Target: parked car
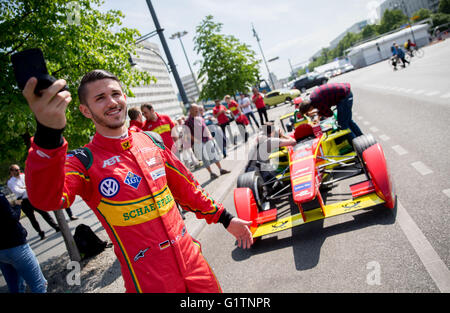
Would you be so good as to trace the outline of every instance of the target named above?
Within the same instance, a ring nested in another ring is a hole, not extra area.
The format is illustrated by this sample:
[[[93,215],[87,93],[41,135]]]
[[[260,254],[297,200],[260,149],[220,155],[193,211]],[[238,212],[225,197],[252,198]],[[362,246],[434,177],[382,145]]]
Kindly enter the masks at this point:
[[[296,98],[300,96],[300,91],[296,89],[280,89],[269,92],[265,95],[264,100],[265,104],[269,106],[276,106],[281,103],[283,103],[287,101],[291,101]]]
[[[319,86],[328,82],[328,78],[322,73],[321,74],[317,73],[309,73],[311,74],[306,74],[302,76],[301,76],[299,80],[295,81],[293,88],[300,90],[303,94],[306,90],[315,86]]]

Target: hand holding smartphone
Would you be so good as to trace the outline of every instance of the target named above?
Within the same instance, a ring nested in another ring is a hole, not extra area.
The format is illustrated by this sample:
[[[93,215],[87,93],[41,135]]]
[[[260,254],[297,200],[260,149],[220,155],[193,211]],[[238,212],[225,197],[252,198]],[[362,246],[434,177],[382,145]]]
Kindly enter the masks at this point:
[[[65,113],[67,106],[72,99],[70,93],[64,80],[57,80],[48,74],[43,55],[41,49],[31,49],[19,52],[11,56],[17,83],[28,103],[37,120],[44,126],[55,129],[63,129],[66,124],[66,118]]]
[[[23,90],[27,81],[32,77],[36,77],[38,80],[34,93],[39,96],[42,90],[46,89],[52,85],[56,80],[55,78],[49,75],[47,70],[45,60],[42,51],[38,48],[33,48],[35,49],[30,49],[19,52],[12,55],[11,58],[15,74],[16,80],[20,89]],[[68,90],[66,85],[62,90]]]

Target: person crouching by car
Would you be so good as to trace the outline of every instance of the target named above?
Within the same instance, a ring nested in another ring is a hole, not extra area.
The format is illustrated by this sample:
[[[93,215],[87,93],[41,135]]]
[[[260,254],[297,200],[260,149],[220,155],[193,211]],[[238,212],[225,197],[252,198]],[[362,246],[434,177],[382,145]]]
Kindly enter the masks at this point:
[[[337,110],[337,120],[338,124],[341,129],[350,129],[351,133],[350,134],[351,140],[363,134],[357,124],[353,121],[352,116],[353,95],[351,89],[350,83],[331,83],[322,85],[314,90],[310,95],[309,99],[305,99],[300,105],[300,113],[309,117],[316,121],[321,117],[331,117],[333,114],[332,107],[336,106]]]

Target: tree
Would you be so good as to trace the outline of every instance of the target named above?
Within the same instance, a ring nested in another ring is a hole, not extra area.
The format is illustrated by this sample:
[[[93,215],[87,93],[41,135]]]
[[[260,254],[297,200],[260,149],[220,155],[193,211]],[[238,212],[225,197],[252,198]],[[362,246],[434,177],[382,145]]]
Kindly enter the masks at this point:
[[[105,69],[117,75],[122,82],[125,92],[133,96],[129,88],[141,84],[149,84],[153,79],[149,74],[132,68],[128,60],[129,54],[135,54],[135,39],[139,34],[138,30],[125,28],[118,29],[124,16],[120,11],[113,10],[103,13],[94,8],[103,4],[102,0],[68,2],[63,0],[45,0],[39,1],[14,0],[0,2],[0,31],[2,35],[0,41],[0,66],[2,73],[0,81],[0,153],[3,163],[23,163],[30,143],[30,138],[34,134],[36,125],[34,118],[16,83],[10,58],[13,53],[26,49],[38,47],[43,51],[49,72],[55,76],[66,80],[73,99],[67,110],[67,124],[64,134],[69,143],[69,148],[75,148],[87,143],[94,132],[94,128],[90,121],[82,116],[78,109],[77,88],[81,77],[89,71],[98,68]]]
[[[213,21],[213,16],[207,15],[197,27],[194,39],[196,53],[202,56],[203,60],[197,61],[200,65],[199,79],[205,81],[200,94],[200,99],[206,100],[220,98],[227,94],[234,95],[238,92],[246,91],[258,81],[259,73],[258,63],[255,52],[251,50],[249,45],[240,43],[238,39],[233,36],[221,34],[222,23],[217,23]]]
[[[378,26],[376,25],[366,25],[361,32],[362,39],[368,39],[373,37],[379,35],[378,30]]]
[[[431,17],[432,13],[429,9],[421,8],[423,9],[420,9],[412,15],[414,18],[414,22],[418,22],[420,21]]]
[[[439,13],[450,14],[450,0],[440,0],[439,7],[438,6],[438,11]]]
[[[386,10],[383,15],[381,22],[378,29],[380,34],[383,34],[396,29],[405,24],[408,23],[408,18],[401,10],[397,9],[393,10]]]

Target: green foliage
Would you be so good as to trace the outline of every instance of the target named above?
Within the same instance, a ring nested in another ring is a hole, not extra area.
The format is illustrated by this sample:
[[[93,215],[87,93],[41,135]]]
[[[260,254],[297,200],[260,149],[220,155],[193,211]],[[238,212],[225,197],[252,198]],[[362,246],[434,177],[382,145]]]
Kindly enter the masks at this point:
[[[450,14],[450,0],[440,0],[439,6],[438,9],[438,13],[449,14]]]
[[[126,93],[132,96],[130,88],[142,84],[148,84],[155,79],[147,73],[131,68],[128,59],[128,53],[135,55],[134,38],[140,35],[136,29],[122,28],[118,29],[124,16],[120,11],[113,10],[103,13],[94,8],[102,4],[102,0],[68,2],[63,0],[45,0],[37,1],[15,0],[13,1],[0,1],[0,66],[2,73],[0,80],[0,152],[2,163],[13,162],[23,163],[26,155],[30,137],[34,134],[36,125],[33,115],[20,91],[17,87],[10,58],[11,54],[26,49],[38,47],[42,49],[50,73],[67,81],[73,99],[67,110],[67,125],[64,134],[69,143],[70,148],[78,147],[87,143],[94,130],[92,123],[81,115],[78,109],[79,103],[77,95],[78,84],[82,76],[89,71],[98,68],[105,69],[117,75],[122,82]]]
[[[196,34],[194,38],[195,51],[204,58],[198,62],[200,65],[199,80],[205,81],[200,94],[200,98],[205,100],[210,99],[222,98],[225,94],[234,95],[238,92],[246,91],[258,81],[259,73],[258,63],[255,52],[251,50],[249,45],[240,43],[238,39],[233,36],[221,34],[222,23],[217,23],[213,21],[213,16],[210,15],[205,17],[201,23],[196,27]]]

